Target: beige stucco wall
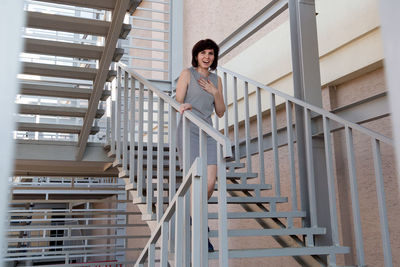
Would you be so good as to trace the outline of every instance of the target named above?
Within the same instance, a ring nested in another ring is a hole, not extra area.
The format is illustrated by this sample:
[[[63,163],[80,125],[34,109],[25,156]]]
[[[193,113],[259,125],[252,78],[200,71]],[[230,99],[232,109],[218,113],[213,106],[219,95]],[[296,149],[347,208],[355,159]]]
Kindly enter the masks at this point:
[[[384,80],[383,57],[380,25],[377,0],[346,0],[330,1],[316,0],[317,20],[322,92],[324,108],[329,109],[346,105],[387,90]],[[291,70],[290,39],[288,14],[285,12],[273,22],[221,60],[222,66],[269,86],[289,94],[293,94],[293,84]],[[200,39],[211,38],[218,43],[264,6],[267,3],[260,1],[198,1],[190,0],[184,2],[184,66],[190,66],[191,47]],[[355,152],[363,235],[365,243],[366,263],[370,266],[384,266],[379,223],[370,139],[355,133]],[[344,137],[340,130],[333,135],[335,164],[335,171],[337,178],[339,217],[341,240],[346,245],[353,247],[353,254],[338,257],[338,264],[351,265],[355,263],[354,242],[351,218],[351,211]],[[400,214],[398,210],[399,196],[392,148],[382,146],[382,153],[386,195],[387,200],[394,266],[400,265],[399,251],[400,247],[398,233]],[[298,266],[296,262],[289,258],[247,259],[230,260],[230,266]],[[229,248],[278,247],[277,243],[270,238],[258,238],[240,239],[230,238]],[[281,147],[279,151],[282,195],[290,196],[290,190],[287,147]],[[391,137],[391,122],[389,116],[362,125],[387,136]],[[273,183],[273,152],[265,152],[265,173],[269,183]],[[249,221],[238,222],[230,220],[229,229],[260,228],[256,223]],[[243,84],[239,81],[238,85],[239,107],[239,120],[244,120],[243,93]],[[250,116],[255,116],[255,88],[249,86]],[[267,111],[263,114],[263,133],[270,131],[270,118]],[[284,109],[277,110],[278,128],[286,124]],[[233,110],[232,99],[232,81],[228,81],[228,97],[229,111]],[[267,94],[262,94],[263,111],[270,109]],[[256,123],[253,119],[250,126],[252,138],[256,136]],[[253,167],[256,172],[259,164],[257,156],[252,156]],[[291,201],[280,206],[280,210],[289,210]],[[244,126],[239,129],[240,139],[244,137]],[[216,221],[210,221],[210,228],[217,229]],[[229,112],[229,123],[233,123],[233,112]],[[272,190],[262,194],[271,195]],[[277,105],[283,101],[277,98]],[[218,266],[215,261],[210,266]],[[230,135],[234,136],[231,128]],[[224,121],[220,121],[221,128]]]

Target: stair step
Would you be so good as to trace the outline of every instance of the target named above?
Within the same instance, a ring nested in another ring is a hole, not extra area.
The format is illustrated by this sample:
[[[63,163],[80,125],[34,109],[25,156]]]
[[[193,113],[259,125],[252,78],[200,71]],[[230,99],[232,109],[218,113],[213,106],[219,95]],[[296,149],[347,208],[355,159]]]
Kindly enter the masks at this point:
[[[241,184],[227,184],[227,191],[235,191],[250,190],[248,191],[255,190],[268,190],[272,188],[272,186],[267,184],[266,185],[248,184],[243,185]],[[125,186],[125,190],[135,190],[138,188],[131,183],[130,183]],[[163,183],[163,187],[165,191],[169,191],[169,184],[167,183]],[[153,191],[157,191],[157,182],[153,183]],[[177,183],[175,188],[179,188],[180,184],[181,183]],[[218,184],[215,185],[215,190],[219,189],[218,188]],[[295,216],[298,217],[305,217],[305,213],[304,212],[304,216]],[[283,217],[289,217],[287,216],[280,216]],[[216,218],[214,219],[217,219],[217,215]]]
[[[227,203],[230,204],[240,204],[245,203],[249,204],[266,203],[284,203],[288,201],[288,197],[227,197]],[[208,202],[210,204],[217,204],[218,202],[218,198],[216,197],[211,197]]]
[[[227,162],[226,164],[227,168],[233,168],[237,169],[244,168],[245,166],[245,164],[240,162]]]
[[[26,38],[24,52],[28,53],[67,57],[80,58],[91,59],[95,59],[99,60],[103,54],[104,46],[87,45],[74,43],[70,43],[58,41],[54,41],[44,40],[38,39]],[[116,48],[115,53],[114,51],[113,61],[118,61],[122,56],[125,51],[121,48]]]
[[[35,63],[25,62],[23,65],[23,74],[36,75],[54,77],[66,78],[75,79],[90,80],[94,80],[96,76],[98,70],[94,68],[87,68],[79,67],[65,66],[50,64]],[[111,70],[108,72],[107,81],[109,82],[113,80],[116,75],[116,71]]]
[[[278,248],[259,249],[241,250],[237,249],[233,250],[229,250],[229,258],[256,258],[269,257],[290,256],[313,255],[318,255],[341,254],[345,254],[350,252],[350,248],[346,247],[336,246],[320,246],[316,247]],[[210,259],[218,259],[218,252],[217,250],[208,254]]]
[[[238,204],[245,203],[249,204],[266,203],[284,203],[288,201],[287,197],[227,197],[227,203],[230,204]],[[142,197],[136,197],[131,201],[135,204],[142,204],[146,203],[146,197],[144,196]],[[218,198],[216,197],[211,197],[208,201],[209,204],[218,204]],[[169,203],[168,197],[164,197],[163,201],[164,205]],[[153,196],[153,203],[157,203],[157,198]]]
[[[251,173],[233,173],[231,172],[226,174],[228,180],[229,179],[247,179],[256,178],[257,176],[257,174]],[[129,171],[124,171],[120,172],[118,177],[121,178],[129,178]],[[163,170],[163,176],[164,178],[168,178],[169,176],[169,171],[167,170]],[[182,178],[182,172],[180,171],[176,171],[176,175],[178,178]],[[157,170],[152,170],[152,177],[156,178],[157,176]],[[148,176],[147,175],[147,171],[148,170],[144,169],[144,177]],[[137,174],[137,172],[136,171],[135,174],[135,178]],[[120,163],[116,164],[119,165],[119,164]]]
[[[26,123],[18,122],[17,127],[18,131],[22,131],[41,132],[49,132],[62,133],[79,134],[81,130],[82,126],[76,125],[51,124],[35,123]],[[99,127],[92,127],[91,130],[90,134],[95,134],[99,131]]]
[[[24,82],[20,82],[20,89],[21,89],[20,93],[26,95],[44,96],[53,97],[68,98],[81,99],[85,99],[89,100],[91,95],[92,91],[91,89],[85,89],[74,87],[44,85],[36,83]],[[104,101],[111,95],[111,92],[107,90],[103,90],[103,94],[102,95],[101,100]]]
[[[35,1],[47,2],[66,5],[76,6],[94,9],[105,10],[113,10],[115,6],[116,1],[114,0],[84,0],[86,1],[78,0],[37,0]]]
[[[100,36],[107,36],[109,28],[111,23],[106,21],[74,17],[70,16],[56,15],[37,12],[27,12],[27,20],[26,27],[30,28],[34,28],[48,30],[68,32],[84,34]],[[131,29],[131,25],[127,24],[123,24],[121,29],[120,38],[125,39],[129,33]]]
[[[228,236],[231,237],[256,236],[277,236],[300,235],[321,235],[326,234],[326,228],[279,228],[277,229],[242,229],[228,230]],[[218,237],[218,231],[216,230],[210,230],[208,237]]]
[[[115,0],[84,0],[86,1],[78,0],[36,0],[34,1],[48,2],[58,4],[68,5],[87,8],[103,10],[112,10],[115,8],[116,2]],[[141,1],[130,1],[130,4],[127,10],[127,12],[133,13]]]
[[[169,154],[164,152],[164,158],[162,162],[162,165],[165,167],[169,166],[170,163],[169,162],[168,155]],[[157,163],[158,165],[157,159],[155,159],[155,155],[158,153],[153,152],[153,156],[152,164],[153,168],[157,168]],[[113,167],[122,167],[122,158],[120,161],[114,160],[113,165]],[[147,155],[143,157],[143,166],[146,170],[147,167]],[[176,166],[179,168],[178,158],[177,160],[176,158]],[[128,169],[130,168],[129,159],[128,157]],[[135,157],[135,162],[137,162],[137,157]],[[136,169],[136,164],[135,167]]]
[[[68,107],[58,106],[33,105],[26,104],[19,104],[19,113],[22,114],[44,115],[51,116],[55,116],[78,117],[83,117],[86,115],[87,109],[85,108]],[[104,115],[105,111],[106,110],[100,109],[99,108],[96,112],[95,118],[100,118]]]
[[[248,219],[267,218],[297,218],[306,217],[306,212],[302,211],[292,211],[288,212],[238,212],[228,213],[228,219]],[[209,213],[208,218],[211,219],[218,219],[218,214],[216,213]]]

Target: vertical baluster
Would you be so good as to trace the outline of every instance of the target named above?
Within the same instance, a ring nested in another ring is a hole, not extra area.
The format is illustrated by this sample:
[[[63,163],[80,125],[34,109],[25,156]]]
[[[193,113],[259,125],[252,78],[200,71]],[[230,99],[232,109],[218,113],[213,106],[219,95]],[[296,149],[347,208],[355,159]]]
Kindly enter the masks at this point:
[[[219,118],[215,112],[214,114],[214,127],[218,132],[219,130]]]
[[[279,159],[278,142],[277,129],[276,110],[276,106],[275,95],[276,94],[270,93],[270,108],[271,114],[270,112],[271,120],[272,142],[273,148],[274,162],[274,166],[275,188],[275,192],[276,196],[280,197],[280,180]]]
[[[116,116],[116,108],[115,101],[111,101],[111,137],[110,150],[111,154],[115,154],[116,152]]]
[[[120,67],[118,67],[117,70],[117,89],[116,114],[116,154],[115,163],[117,164],[121,163],[121,120],[122,104],[121,106],[122,101],[121,96],[122,95],[121,80],[122,72]]]
[[[155,256],[156,258],[155,251],[155,245],[154,243],[150,243],[148,250],[148,266],[151,267],[155,267]]]
[[[245,130],[246,150],[246,158],[247,172],[252,172],[252,167],[250,151],[250,130],[249,111],[249,107],[248,88],[248,83],[246,80],[244,83],[244,91],[245,111]]]
[[[223,72],[223,93],[224,101],[226,109],[224,116],[224,135],[227,136],[228,136],[228,103],[227,86],[227,73],[225,72]]]
[[[336,197],[334,175],[334,170],[332,152],[332,148],[330,128],[330,123],[329,118],[323,116],[323,122],[324,136],[325,146],[326,164],[328,184],[329,203],[330,211],[331,225],[332,241],[334,246],[339,246],[338,222],[338,219],[336,203]],[[335,263],[336,259],[335,255],[330,255],[330,262],[331,264]]]
[[[177,126],[176,117],[177,113],[175,109],[171,106],[169,106],[169,123],[168,127],[169,135],[169,202],[171,203],[173,198],[175,194],[176,186],[176,142]],[[175,221],[174,216],[170,219],[170,247],[171,249],[175,248],[174,240],[175,234],[175,229],[174,225]]]
[[[144,91],[144,87],[143,83],[139,83],[139,96],[138,103],[139,105],[138,110],[139,114],[138,123],[138,146],[137,167],[137,185],[138,195],[139,197],[143,197],[143,188],[144,184],[143,171],[143,118],[144,114],[143,113]]]
[[[201,187],[200,191],[201,209],[202,209],[201,214],[201,238],[200,236],[201,252],[202,266],[208,266],[208,203],[207,180],[207,138],[207,134],[203,131],[199,129],[199,142],[201,165],[203,177],[201,179]]]
[[[153,173],[153,93],[149,88],[148,90],[148,105],[147,109],[148,109],[147,115],[148,113],[147,120],[147,177],[146,196],[147,210],[148,214],[152,214],[153,213],[152,209],[153,199],[153,185],[152,180],[153,176],[152,171]]]
[[[186,177],[190,167],[190,123],[188,119],[183,114],[182,118],[183,122],[183,135],[182,133],[183,138],[182,142],[183,146],[183,177]]]
[[[157,156],[157,210],[156,208],[157,216],[157,221],[160,221],[163,214],[163,201],[164,189],[163,185],[164,155],[164,100],[159,96],[158,107],[158,133]]]
[[[111,118],[107,116],[106,119],[106,145],[111,145]]]
[[[227,196],[226,173],[226,160],[223,158],[222,151],[223,148],[222,145],[218,144],[217,149],[218,187],[218,228],[219,250],[219,266],[228,266],[228,233],[227,210]]]
[[[125,70],[124,75],[124,96],[123,94],[124,100],[123,125],[123,154],[122,158],[123,162],[123,170],[125,174],[126,175],[128,171],[128,118],[129,110],[128,105],[128,101],[129,83],[128,85],[129,79],[129,74]]]
[[[311,111],[304,107],[305,129],[306,152],[307,164],[307,175],[309,200],[310,212],[310,217],[311,227],[317,227],[316,201],[315,184],[314,169],[313,158],[312,139],[311,116]]]
[[[184,229],[184,243],[183,247],[184,251],[184,258],[185,266],[189,265],[190,259],[190,227],[189,223],[190,211],[190,196],[188,193],[184,198],[184,202],[183,206],[184,212],[183,227],[180,229]],[[191,165],[190,158],[191,160],[190,153],[190,122],[184,114],[182,117],[183,121],[183,177],[186,177],[190,168],[190,163]]]
[[[183,253],[184,235],[183,227],[184,221],[184,197],[182,196],[178,196],[176,204],[175,223],[175,266],[178,267],[184,267],[184,257]]]
[[[265,184],[265,180],[264,161],[264,152],[263,145],[262,124],[262,114],[261,109],[262,111],[261,100],[261,88],[257,87],[256,89],[257,109],[257,128],[258,142],[259,162],[259,170],[260,184]]]
[[[161,248],[160,263],[160,267],[165,267],[169,266],[168,261],[168,248],[169,230],[169,223],[166,221],[165,220],[162,224],[161,229]]]
[[[384,257],[385,267],[389,267],[393,266],[392,259],[390,239],[389,233],[389,229],[387,217],[386,204],[384,187],[384,183],[382,171],[382,167],[380,147],[380,142],[376,139],[371,139],[372,143],[374,163],[375,177],[376,178],[377,194],[379,210],[382,240],[382,242]]]
[[[238,108],[237,89],[237,77],[233,77],[234,85],[234,94],[233,98],[234,110],[234,134],[235,154],[235,162],[239,162],[240,161],[239,146],[239,138],[238,119]]]
[[[290,170],[291,190],[292,208],[293,212],[298,210],[297,198],[296,183],[296,177],[295,164],[294,157],[293,136],[292,115],[292,104],[287,99],[286,101],[286,111],[287,127],[288,149],[289,162]]]
[[[137,186],[134,179],[135,175],[135,151],[136,143],[135,136],[136,116],[135,117],[136,112],[135,109],[136,109],[135,105],[136,101],[136,81],[133,76],[131,76],[131,80],[130,109],[130,163],[130,167],[129,171],[130,181],[133,185],[134,187]]]
[[[202,254],[201,252],[203,245],[202,240],[203,235],[202,228],[202,216],[203,210],[201,205],[202,203],[202,191],[201,193],[202,186],[202,182],[205,176],[205,172],[201,172],[202,176],[192,176],[192,194],[191,198],[192,221],[191,240],[192,266],[200,267],[201,265]],[[200,150],[204,150],[203,146],[206,145],[200,136],[204,134],[199,129],[200,133],[199,141],[201,142],[200,146]],[[200,160],[203,161],[203,159]]]
[[[346,144],[347,156],[349,172],[350,181],[350,185],[352,205],[353,221],[355,234],[358,265],[363,266],[365,265],[364,256],[364,252],[362,234],[361,218],[360,213],[358,196],[357,181],[355,166],[354,150],[352,132],[351,128],[347,126],[345,128]]]

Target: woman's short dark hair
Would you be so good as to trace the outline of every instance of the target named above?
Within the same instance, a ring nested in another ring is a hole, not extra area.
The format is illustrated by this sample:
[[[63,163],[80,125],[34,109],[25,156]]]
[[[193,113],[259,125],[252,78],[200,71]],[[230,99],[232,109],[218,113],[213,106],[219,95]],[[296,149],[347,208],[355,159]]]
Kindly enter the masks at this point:
[[[192,66],[194,67],[198,67],[198,62],[197,57],[200,52],[205,50],[208,49],[213,49],[214,51],[214,60],[210,67],[211,70],[215,70],[217,68],[218,64],[218,58],[219,48],[218,46],[213,40],[209,39],[204,39],[206,40],[201,40],[197,42],[194,46],[192,50]]]

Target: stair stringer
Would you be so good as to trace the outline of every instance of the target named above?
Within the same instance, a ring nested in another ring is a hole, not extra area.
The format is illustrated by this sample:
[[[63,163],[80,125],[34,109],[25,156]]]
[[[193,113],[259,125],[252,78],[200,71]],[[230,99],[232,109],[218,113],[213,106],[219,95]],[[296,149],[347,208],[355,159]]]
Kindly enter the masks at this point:
[[[319,256],[301,255],[303,256],[293,256],[293,259],[297,262],[302,266],[310,267],[314,267],[327,266],[322,260]],[[302,242],[297,236],[293,235],[294,236],[272,236],[275,240],[282,248],[289,247],[299,247],[303,246]],[[284,228],[285,224],[278,218],[255,218],[254,220],[262,227],[265,229],[277,229]],[[263,204],[260,203],[256,204],[238,204],[247,212],[253,212],[258,210],[251,206],[256,206],[262,209],[267,212],[270,212]],[[242,190],[243,195],[242,195],[234,191],[228,191],[228,194],[233,197],[244,196],[252,196],[248,191]]]

